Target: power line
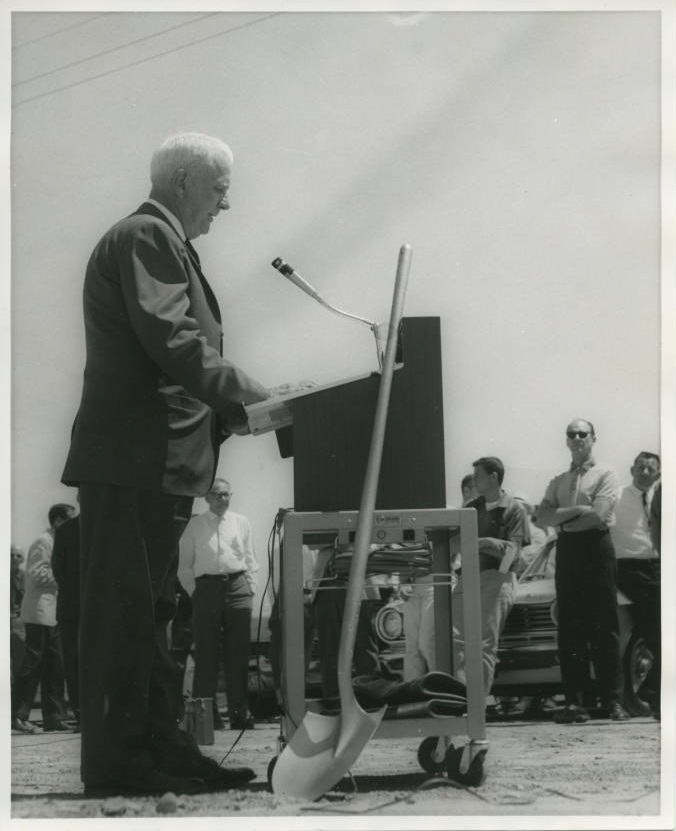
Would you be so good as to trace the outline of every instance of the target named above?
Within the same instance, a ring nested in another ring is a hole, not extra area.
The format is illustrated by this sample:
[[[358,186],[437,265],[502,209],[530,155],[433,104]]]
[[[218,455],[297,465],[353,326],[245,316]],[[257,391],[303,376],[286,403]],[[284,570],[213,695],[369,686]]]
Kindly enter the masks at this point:
[[[79,21],[57,30],[52,31],[32,40],[24,42],[12,47],[12,51],[15,51],[29,45],[36,43],[45,39],[69,30],[86,24],[98,18],[112,14],[111,12],[103,12],[105,13],[96,14],[83,21]]]
[[[257,24],[286,13],[284,12],[275,12],[264,17],[205,37],[159,53],[98,74],[31,97],[12,104],[13,108],[86,83],[142,64],[189,47]]]
[[[153,38],[165,33],[181,28],[203,19],[214,16],[219,12],[214,12],[203,15],[184,22],[153,33],[97,53],[91,56],[77,60],[72,62],[24,79],[12,84],[12,88],[17,87],[43,77],[45,77],[68,68],[93,60],[100,57]]]

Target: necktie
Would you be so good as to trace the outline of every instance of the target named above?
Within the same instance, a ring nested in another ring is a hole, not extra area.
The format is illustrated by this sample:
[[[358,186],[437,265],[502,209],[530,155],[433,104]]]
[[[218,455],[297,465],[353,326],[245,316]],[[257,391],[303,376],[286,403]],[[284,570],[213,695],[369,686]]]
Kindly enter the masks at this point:
[[[650,526],[650,517],[649,508],[647,500],[647,493],[643,491],[641,494],[641,499],[643,507],[644,512],[647,518],[648,523]]]
[[[193,260],[199,268],[200,266],[200,261],[199,256],[197,252],[194,248],[189,239],[186,239],[185,242],[186,247]]]
[[[573,467],[570,486],[570,496],[571,506],[574,506],[578,504],[578,500],[581,474],[582,474],[582,469],[577,467]]]

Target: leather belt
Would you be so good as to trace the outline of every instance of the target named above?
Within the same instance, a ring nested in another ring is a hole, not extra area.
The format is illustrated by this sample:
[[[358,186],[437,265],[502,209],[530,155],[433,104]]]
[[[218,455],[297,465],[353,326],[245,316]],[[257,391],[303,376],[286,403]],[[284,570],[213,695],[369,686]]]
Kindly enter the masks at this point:
[[[236,578],[242,576],[247,572],[243,571],[240,571],[232,573],[212,574],[203,574],[196,578],[196,580],[216,580],[224,582],[227,582]]]

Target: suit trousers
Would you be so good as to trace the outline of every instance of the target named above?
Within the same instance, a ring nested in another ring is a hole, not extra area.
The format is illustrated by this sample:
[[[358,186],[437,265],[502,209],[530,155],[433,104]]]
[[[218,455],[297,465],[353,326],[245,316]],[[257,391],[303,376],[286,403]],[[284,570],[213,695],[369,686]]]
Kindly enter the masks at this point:
[[[68,618],[64,620],[59,620],[58,627],[60,631],[66,687],[69,703],[77,720],[79,720],[79,657],[78,634],[78,621]]]
[[[247,718],[248,669],[253,595],[246,574],[242,573],[226,580],[218,576],[205,576],[196,578],[196,587],[192,596],[193,610],[193,630],[195,667],[192,693],[194,698],[211,697],[216,705],[219,655],[223,656],[228,714],[230,721]]]
[[[181,672],[169,653],[166,631],[176,609],[175,587],[178,558],[178,542],[191,513],[193,498],[106,484],[82,482],[80,488],[81,577],[80,646],[81,775],[86,784],[92,785],[144,772],[153,767],[152,749],[161,743],[178,743],[178,724],[183,714]]]
[[[58,720],[65,718],[65,703],[63,699],[64,671],[60,635],[57,627],[31,623],[25,623],[25,649],[23,659],[14,682],[12,715],[27,721],[36,696],[38,684],[41,688],[41,708],[43,721]]]
[[[617,560],[618,572],[618,587],[634,604],[632,608],[636,629],[642,634],[654,657],[652,666],[642,687],[642,691],[651,694],[659,703],[661,680],[661,568],[659,559],[625,559]]]
[[[558,609],[558,650],[566,703],[571,704],[583,703],[590,690],[590,658],[593,663],[598,692],[605,707],[621,699],[623,675],[620,658],[618,613],[617,608],[617,566],[614,548],[608,531],[592,531],[560,533],[557,540],[555,583]]]

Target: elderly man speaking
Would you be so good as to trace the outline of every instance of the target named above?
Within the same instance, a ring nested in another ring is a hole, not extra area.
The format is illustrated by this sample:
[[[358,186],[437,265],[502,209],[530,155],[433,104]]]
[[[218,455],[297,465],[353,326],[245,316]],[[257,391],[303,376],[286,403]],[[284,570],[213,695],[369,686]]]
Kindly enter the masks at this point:
[[[174,612],[179,538],[191,514],[193,498],[208,491],[216,471],[219,443],[230,434],[248,432],[243,405],[267,399],[268,390],[221,356],[222,331],[219,307],[190,240],[207,233],[220,212],[226,210],[233,158],[230,148],[217,138],[187,132],[168,138],[152,156],[150,199],[104,234],[89,259],[84,284],[86,359],[82,397],[62,481],[80,487],[82,592],[80,622],[82,775],[86,794],[189,793],[236,787],[254,776],[249,768],[225,769],[201,754],[193,741],[177,727],[182,714],[180,672],[167,650],[166,627]]]

